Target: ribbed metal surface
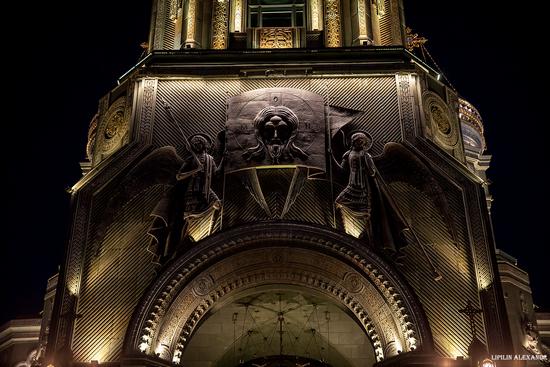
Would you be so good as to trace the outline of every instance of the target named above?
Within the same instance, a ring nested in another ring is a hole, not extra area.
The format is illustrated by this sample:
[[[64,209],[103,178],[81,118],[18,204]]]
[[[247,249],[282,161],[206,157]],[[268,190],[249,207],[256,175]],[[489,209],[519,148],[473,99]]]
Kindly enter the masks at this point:
[[[163,49],[170,50],[175,49],[175,23],[170,18],[170,6],[166,6],[164,9],[164,22],[163,45]]]
[[[381,16],[379,21],[380,27],[380,41],[382,46],[392,45],[392,18],[390,10],[391,8],[391,0],[384,0],[385,4],[385,9],[386,9],[385,13]]]
[[[457,311],[470,300],[479,306],[476,280],[492,279],[490,261],[486,252],[485,229],[473,194],[464,195],[462,191],[440,176],[438,180],[446,195],[457,232],[458,244],[453,243],[448,228],[429,198],[404,183],[391,184],[398,202],[424,243],[431,259],[444,278],[438,282],[433,281],[429,266],[420,246],[411,245],[404,249],[406,258],[401,270],[418,295],[430,321],[437,351],[446,356],[466,355],[470,334],[467,318]],[[146,232],[150,222],[149,214],[160,197],[162,188],[158,187],[139,195],[124,206],[106,232],[103,240],[94,246],[90,245],[103,212],[118,182],[112,182],[94,196],[89,223],[84,215],[78,219],[87,223],[74,225],[89,229],[86,253],[78,302],[77,317],[72,347],[76,360],[86,362],[91,360],[112,361],[118,358],[128,321],[142,293],[154,276],[151,256],[146,250],[149,240]],[[347,131],[364,130],[370,133],[376,142],[372,153],[379,154],[385,142],[402,140],[395,77],[370,77],[298,78],[271,78],[220,80],[159,80],[157,97],[169,103],[175,118],[187,137],[196,133],[206,133],[214,138],[225,126],[227,98],[248,91],[263,88],[291,88],[304,89],[323,96],[327,104],[364,112],[347,127]],[[334,188],[325,180],[307,178],[299,194],[287,205],[287,191],[293,176],[289,169],[259,170],[258,180],[265,195],[266,204],[275,216],[280,215],[283,206],[289,206],[283,219],[333,226],[333,200],[341,188]],[[216,181],[212,185],[221,198],[225,192],[223,210],[223,228],[272,219],[250,193],[238,172]],[[182,135],[160,102],[141,122],[154,120],[153,141],[154,146],[174,145],[182,153]],[[483,341],[485,333],[480,316],[477,321],[478,335]],[[477,275],[471,248],[478,259]],[[452,177],[465,187],[464,181],[457,180],[458,172]],[[466,217],[470,220],[470,233],[467,228]],[[150,95],[154,95],[154,87],[150,86]],[[217,229],[220,222],[216,221],[213,227]],[[471,208],[465,209],[465,200]]]
[[[280,218],[288,195],[294,171],[294,169],[289,169],[267,170],[263,169],[257,171],[258,177],[263,193],[272,215],[276,218]]]
[[[240,173],[236,173],[226,176],[226,187],[231,187],[230,191],[226,191],[223,210],[223,227],[228,228],[238,224],[278,218],[285,204],[294,169],[270,169],[268,170],[258,170],[258,176],[261,188],[272,215],[270,218],[246,188],[246,184],[241,179]],[[333,219],[331,192],[329,181],[324,180],[308,178],[297,196],[284,215],[283,219],[314,223],[332,227]]]
[[[230,80],[163,80],[159,82],[158,96],[169,104],[173,115],[187,137],[196,133],[206,133],[214,139],[219,132],[224,129],[226,119],[227,99],[247,91],[264,88],[289,88],[304,89],[323,96],[328,104],[365,112],[348,126],[349,130],[364,130],[369,132],[377,142],[372,150],[375,154],[381,152],[384,143],[388,141],[399,141],[401,133],[395,79],[392,75],[387,77],[339,78],[297,78],[291,79],[273,78]],[[181,134],[160,102],[157,107],[154,129],[154,141],[157,146],[172,145],[182,147]]]
[[[287,220],[304,221],[317,224],[325,225],[329,227],[333,226],[333,206],[331,198],[331,189],[328,181],[316,179],[308,179],[305,183],[304,187],[300,194],[284,218]]]
[[[476,243],[474,247],[475,253],[477,260],[477,275],[480,282],[480,288],[484,288],[492,283],[493,276],[489,253],[487,247],[480,244]],[[483,225],[483,221],[480,214],[480,209],[479,204],[471,211],[470,224],[473,236],[476,240],[484,237],[485,229]]]
[[[238,83],[230,81],[226,82],[197,80],[166,80],[159,83],[158,97],[170,104],[172,114],[187,138],[192,135],[198,133],[208,134],[214,140],[218,133],[224,129],[226,118],[226,104],[227,96],[238,94]],[[162,103],[157,103],[156,118],[154,125],[154,141],[157,146],[172,145],[180,149],[183,145],[181,133],[166,110],[162,107]]]
[[[490,247],[494,248],[494,240],[490,233],[490,228],[485,199],[482,189],[473,178],[463,171],[458,170],[444,158],[444,154],[434,149],[431,145],[419,140],[417,144],[417,149],[445,174],[463,188],[465,206],[468,220],[469,247],[475,260],[478,287],[481,291],[484,308],[484,321],[487,329],[485,334],[489,340],[489,345],[494,347],[503,346],[507,347],[509,340],[505,317],[502,295],[497,292],[498,287],[491,286],[495,275],[491,262]]]
[[[375,140],[372,154],[380,154],[386,141],[401,141],[401,130],[395,76],[372,76],[374,77],[296,78],[257,78],[218,80],[173,79],[159,81],[158,98],[161,102],[157,104],[153,132],[154,136],[153,141],[156,146],[174,145],[180,154],[184,153],[181,129],[187,138],[195,133],[206,133],[214,139],[225,127],[227,104],[228,98],[248,91],[265,88],[291,88],[307,90],[323,96],[327,104],[362,112],[355,120],[345,127],[346,133],[356,130],[366,130]],[[305,188],[284,218],[333,226],[332,200],[330,186],[325,181],[307,180]],[[247,222],[270,219],[270,217],[254,199],[237,174],[226,178],[225,187],[232,191],[227,191],[224,203],[222,224],[224,228]],[[279,217],[285,203],[287,189],[275,190],[264,188],[267,204],[274,211],[271,216]],[[180,127],[176,126],[169,113],[163,106],[162,100],[168,104],[172,115]],[[301,205],[312,209],[307,211],[297,209]],[[291,176],[287,176],[284,183],[288,186]],[[259,175],[266,175],[268,171],[262,169]],[[268,185],[277,180],[264,180]],[[223,193],[221,188],[218,193],[221,199]]]
[[[429,198],[418,190],[404,183],[395,183],[390,185],[411,225],[425,245],[428,255],[444,279],[437,281],[433,280],[427,260],[420,247],[416,245],[409,245],[404,251],[406,258],[402,267],[403,273],[414,288],[427,314],[433,333],[436,350],[443,355],[454,357],[459,355],[466,356],[471,337],[468,318],[457,311],[469,300],[478,305],[477,287],[474,267],[466,240],[464,208],[459,190],[443,182],[458,234],[458,245],[454,244],[445,223]],[[483,341],[483,327],[481,320],[477,320],[477,326]]]
[[[398,100],[394,76],[373,78],[350,78],[334,80],[330,80],[331,83],[327,83],[327,93],[326,97],[328,104],[336,106],[364,112],[349,124],[346,130],[348,133],[352,131],[359,130],[368,132],[373,138],[375,143],[372,149],[373,154],[380,154],[385,143],[389,141],[399,141],[401,136],[401,128],[399,118]]]
[[[91,253],[92,256],[98,252],[101,244],[101,240],[97,235],[99,227],[105,225],[104,219],[106,220],[105,210],[113,196],[113,193],[118,191],[116,190],[117,184],[121,181],[115,180],[112,181],[105,188],[95,195],[93,196],[89,227],[87,243],[89,244],[87,249],[88,257]]]
[[[127,325],[136,304],[145,289],[154,276],[151,254],[147,252],[150,237],[146,234],[150,221],[149,213],[159,199],[162,187],[155,187],[138,196],[121,210],[110,227],[106,231],[104,239],[96,249],[90,248],[86,256],[81,290],[79,296],[77,313],[81,316],[76,320],[72,349],[76,360],[87,362],[91,360],[112,361],[119,357],[123,340]]]
[[[223,209],[222,225],[224,229],[243,223],[270,219],[266,212],[254,198],[252,194],[247,190],[244,176],[242,176],[238,173],[227,175],[225,179],[225,186],[230,189],[226,190]]]

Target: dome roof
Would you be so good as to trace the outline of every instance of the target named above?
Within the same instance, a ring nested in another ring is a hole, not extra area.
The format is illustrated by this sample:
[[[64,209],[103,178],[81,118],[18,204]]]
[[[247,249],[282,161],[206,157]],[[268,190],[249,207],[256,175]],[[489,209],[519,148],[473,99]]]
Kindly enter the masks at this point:
[[[484,133],[483,121],[479,113],[475,107],[467,101],[463,99],[459,99],[459,117],[460,119],[464,145],[466,150],[473,151],[479,154],[483,153],[486,149],[486,143]]]

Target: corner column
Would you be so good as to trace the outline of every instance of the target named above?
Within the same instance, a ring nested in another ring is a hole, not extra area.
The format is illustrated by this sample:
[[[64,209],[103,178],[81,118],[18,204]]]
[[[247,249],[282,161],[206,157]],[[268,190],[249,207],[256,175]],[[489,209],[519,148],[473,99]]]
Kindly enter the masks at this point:
[[[228,45],[228,33],[229,11],[229,0],[213,0],[212,33],[212,49],[227,49]]]
[[[342,47],[341,16],[341,11],[340,0],[325,0],[325,47]]]

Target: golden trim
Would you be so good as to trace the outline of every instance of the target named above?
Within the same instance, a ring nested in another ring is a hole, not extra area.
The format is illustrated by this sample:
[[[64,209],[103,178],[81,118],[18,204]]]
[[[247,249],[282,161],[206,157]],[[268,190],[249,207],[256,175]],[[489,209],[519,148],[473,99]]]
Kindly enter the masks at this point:
[[[320,0],[311,0],[310,4],[311,8],[311,29],[315,31],[322,30],[322,20],[320,16],[321,11],[320,8]]]
[[[197,0],[188,0],[188,7],[186,27],[186,45],[196,43],[195,37],[196,29],[195,31],[196,23],[196,16]]]
[[[228,46],[228,15],[229,5],[228,0],[213,0],[213,5],[212,28],[212,49],[226,49]]]
[[[325,0],[326,26],[326,47],[341,47],[341,23],[340,8],[340,4],[339,0]]]
[[[237,0],[233,1],[233,11],[234,17],[233,21],[234,27],[234,32],[241,32],[243,31],[242,24],[242,18],[243,0]]]
[[[259,34],[259,48],[263,49],[268,48],[268,49],[283,48],[293,48],[293,43],[294,35],[293,28],[273,28],[269,27],[267,28],[261,28]]]

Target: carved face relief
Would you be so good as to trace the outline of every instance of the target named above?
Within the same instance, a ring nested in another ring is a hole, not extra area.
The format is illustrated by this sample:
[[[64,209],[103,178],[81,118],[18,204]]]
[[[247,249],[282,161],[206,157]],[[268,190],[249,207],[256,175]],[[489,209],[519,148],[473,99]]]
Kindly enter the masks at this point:
[[[294,142],[298,134],[298,128],[299,120],[295,113],[287,107],[283,106],[269,106],[259,111],[254,120],[255,133],[258,145],[250,149],[245,153],[249,158],[263,157],[266,150],[270,161],[274,164],[279,164],[283,160],[288,160],[288,157],[297,157],[303,160],[307,159],[308,154],[296,146]]]
[[[192,137],[191,136],[190,143],[191,149],[192,149],[194,153],[201,153],[207,150],[209,146],[209,143],[206,138],[200,135],[196,135]]]
[[[323,96],[304,90],[285,88],[268,88],[249,91],[230,98],[228,105],[225,138],[226,159],[224,163],[226,172],[230,172],[253,167],[283,165],[306,166],[318,169],[324,170],[326,164],[325,153],[325,129],[326,125],[325,110],[325,104]]]
[[[283,106],[274,107],[270,106],[260,111],[255,119],[255,123],[257,131],[273,163],[278,163],[282,154],[290,140],[295,138],[295,134],[298,124],[298,119],[294,113],[289,109]]]
[[[354,133],[351,137],[351,145],[352,149],[356,151],[369,150],[372,145],[372,138],[370,138],[370,136],[365,133],[361,132],[356,132],[358,133]]]

